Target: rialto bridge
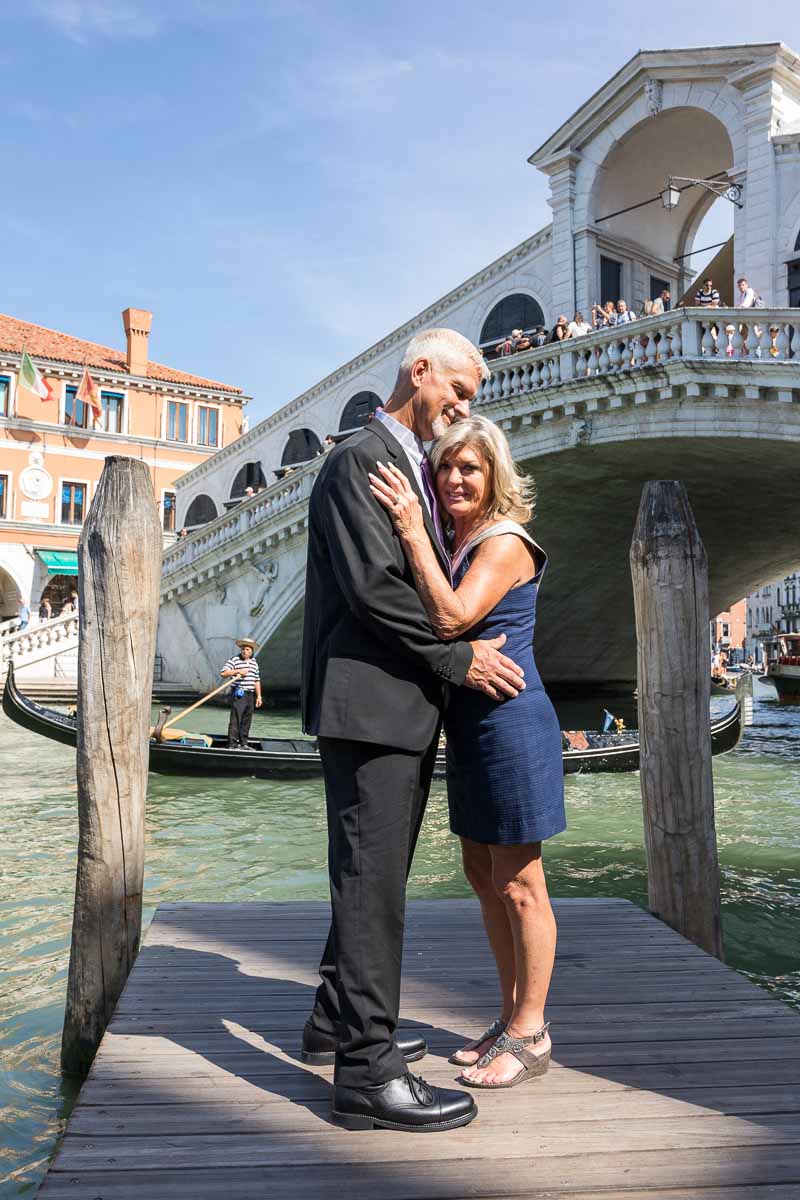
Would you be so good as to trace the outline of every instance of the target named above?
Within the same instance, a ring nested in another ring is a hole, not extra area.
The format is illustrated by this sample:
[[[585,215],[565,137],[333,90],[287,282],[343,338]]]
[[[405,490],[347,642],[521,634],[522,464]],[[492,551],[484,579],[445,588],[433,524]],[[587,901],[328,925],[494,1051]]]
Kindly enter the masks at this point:
[[[266,686],[282,691],[297,687],[303,604],[307,500],[322,459],[313,456],[326,435],[358,424],[389,394],[403,347],[418,328],[447,323],[485,346],[513,325],[552,324],[559,312],[588,311],[593,300],[625,297],[636,313],[666,286],[672,292],[673,310],[623,327],[492,361],[493,376],[483,387],[476,406],[506,429],[517,460],[535,476],[539,502],[533,530],[551,558],[537,621],[537,660],[548,681],[629,682],[636,673],[628,551],[642,483],[655,477],[684,480],[709,555],[712,611],[720,611],[756,585],[797,567],[800,557],[797,515],[800,441],[800,63],[784,45],[638,53],[530,158],[550,179],[553,222],[179,481],[178,517],[191,533],[165,553],[159,640],[165,677],[200,687],[212,684],[234,636],[246,633],[258,639]],[[681,302],[693,282],[685,264],[715,193],[702,183],[681,185],[680,203],[668,211],[659,198],[671,177],[738,184],[741,208],[729,203],[734,233],[711,269],[725,305],[734,302],[734,279],[744,275],[769,306],[748,315],[724,307],[713,314]],[[246,484],[265,489],[242,500]]]

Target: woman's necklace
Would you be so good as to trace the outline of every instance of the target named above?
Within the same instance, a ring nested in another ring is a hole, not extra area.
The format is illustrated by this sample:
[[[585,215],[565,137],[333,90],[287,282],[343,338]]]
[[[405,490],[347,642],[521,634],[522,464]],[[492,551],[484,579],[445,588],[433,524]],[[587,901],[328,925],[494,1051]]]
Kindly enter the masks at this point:
[[[476,525],[467,529],[462,537],[456,542],[454,542],[451,552],[451,560],[455,561],[464,546],[478,534],[486,526],[491,523],[489,518],[485,518]]]

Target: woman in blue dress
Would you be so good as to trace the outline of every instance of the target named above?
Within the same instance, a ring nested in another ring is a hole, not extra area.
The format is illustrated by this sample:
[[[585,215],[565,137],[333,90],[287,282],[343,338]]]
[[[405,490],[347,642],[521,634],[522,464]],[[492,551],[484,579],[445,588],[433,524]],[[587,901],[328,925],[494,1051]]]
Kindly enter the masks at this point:
[[[430,459],[440,511],[448,517],[452,533],[452,585],[443,574],[427,534],[417,494],[405,476],[394,467],[379,465],[380,474],[370,476],[374,496],[390,512],[435,632],[443,639],[507,638],[503,649],[525,672],[525,689],[511,700],[464,688],[452,689],[445,717],[447,744],[447,781],[451,828],[460,838],[465,873],[480,902],[484,923],[499,972],[502,1011],[481,1037],[457,1050],[450,1060],[464,1068],[460,1078],[472,1087],[507,1088],[548,1070],[551,1046],[544,1011],[555,951],[556,929],[542,865],[542,842],[565,829],[561,735],[556,715],[536,669],[532,647],[536,599],[547,559],[523,526],[532,517],[531,482],[516,471],[504,433],[484,417],[475,417],[455,423],[433,447]]]

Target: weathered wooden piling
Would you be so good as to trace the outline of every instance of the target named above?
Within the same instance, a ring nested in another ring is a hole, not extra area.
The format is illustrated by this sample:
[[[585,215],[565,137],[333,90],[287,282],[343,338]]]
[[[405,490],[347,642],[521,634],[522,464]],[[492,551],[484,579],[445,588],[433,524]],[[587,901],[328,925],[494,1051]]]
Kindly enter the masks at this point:
[[[80,616],[77,729],[77,769],[79,824],[78,863],[66,1010],[61,1055],[64,1071],[86,1073],[136,957],[140,942],[144,859],[144,817],[148,763],[148,743],[161,559],[161,533],[149,471],[142,461],[114,456],[107,459],[78,547]]]
[[[650,911],[709,953],[722,957],[719,875],[715,827],[709,714],[710,668],[707,558],[683,484],[675,481],[651,481],[644,485],[630,555],[636,616],[641,786]]]

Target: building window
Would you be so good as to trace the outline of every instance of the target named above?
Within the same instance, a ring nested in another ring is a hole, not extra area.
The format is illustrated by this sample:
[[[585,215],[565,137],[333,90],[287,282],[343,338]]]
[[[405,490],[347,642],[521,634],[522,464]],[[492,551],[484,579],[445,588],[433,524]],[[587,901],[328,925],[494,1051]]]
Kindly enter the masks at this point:
[[[163,528],[165,532],[175,532],[176,497],[175,493],[169,492],[163,493],[162,518]]]
[[[341,418],[339,426],[340,431],[362,428],[367,422],[372,414],[381,404],[381,399],[372,391],[361,391],[352,397],[346,405]]]
[[[85,483],[71,482],[63,482],[61,493],[61,524],[79,525],[83,523],[86,501],[87,487]]]
[[[216,447],[218,443],[218,409],[198,406],[198,444]]]
[[[105,431],[118,433],[122,432],[122,420],[124,395],[119,393],[101,391],[102,416],[99,425]]]
[[[266,486],[266,480],[260,463],[253,461],[245,464],[237,473],[232,486],[230,496],[231,500],[243,497],[246,493],[246,488],[251,487],[255,492]]]
[[[540,306],[534,299],[522,292],[504,298],[494,306],[484,322],[480,335],[479,344],[481,348],[489,348],[501,339],[507,337],[513,329],[518,328],[529,334],[535,327],[544,326],[544,315]]]
[[[6,518],[8,514],[9,478],[7,475],[0,475],[0,519]]]
[[[318,438],[311,430],[303,428],[291,431],[283,451],[281,461],[281,466],[302,464],[308,462],[321,453],[322,448]]]
[[[64,424],[82,428],[87,428],[90,422],[90,410],[87,404],[77,399],[77,388],[69,385],[65,390]]]
[[[621,298],[621,286],[622,264],[602,255],[600,259],[601,292],[600,301],[604,304],[610,300],[615,303]]]
[[[11,381],[9,376],[0,376],[0,416],[6,417],[10,415],[10,389]]]
[[[212,499],[206,495],[201,494],[192,501],[185,515],[184,524],[187,529],[196,528],[213,520],[218,516],[216,507]]]
[[[666,290],[670,291],[670,285],[668,281],[652,275],[650,277],[650,299],[654,300],[661,297],[662,292]]]
[[[188,406],[184,403],[169,401],[168,406],[167,437],[171,441],[188,442]]]

